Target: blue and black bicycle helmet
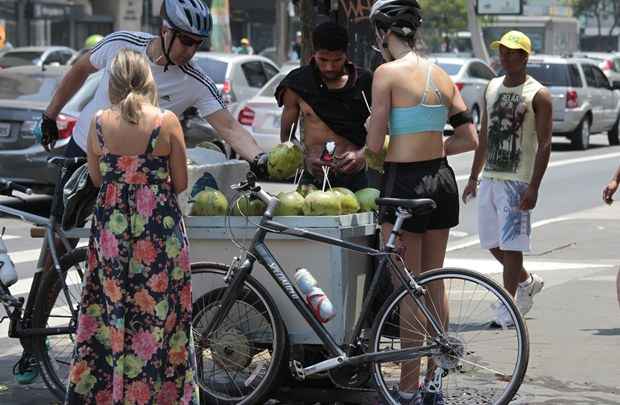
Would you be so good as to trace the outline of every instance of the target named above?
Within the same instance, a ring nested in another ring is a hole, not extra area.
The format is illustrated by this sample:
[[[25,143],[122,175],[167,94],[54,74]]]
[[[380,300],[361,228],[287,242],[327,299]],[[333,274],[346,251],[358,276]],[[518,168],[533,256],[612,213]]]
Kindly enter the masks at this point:
[[[161,8],[160,15],[162,19],[173,31],[173,35],[172,44],[178,32],[206,38],[210,35],[213,26],[212,17],[209,8],[200,0],[164,0]],[[174,64],[169,57],[169,53],[170,49],[166,49],[165,43],[162,36],[162,46],[167,62],[166,67]]]

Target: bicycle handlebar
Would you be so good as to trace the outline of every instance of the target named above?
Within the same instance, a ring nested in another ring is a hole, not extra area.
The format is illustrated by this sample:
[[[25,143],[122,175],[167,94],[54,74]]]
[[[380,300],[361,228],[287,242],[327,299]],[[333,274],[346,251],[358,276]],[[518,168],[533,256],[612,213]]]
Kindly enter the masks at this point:
[[[257,178],[255,174],[251,171],[246,174],[246,181],[231,185],[231,189],[237,191],[241,192],[250,191],[252,195],[259,199],[267,205],[267,208],[265,213],[268,218],[271,218],[274,209],[279,201],[276,197],[272,196],[263,190],[260,185],[256,183]]]
[[[33,194],[33,192],[31,188],[22,185],[14,182],[3,179],[0,179],[0,189],[6,190],[10,192],[14,190],[29,195]]]

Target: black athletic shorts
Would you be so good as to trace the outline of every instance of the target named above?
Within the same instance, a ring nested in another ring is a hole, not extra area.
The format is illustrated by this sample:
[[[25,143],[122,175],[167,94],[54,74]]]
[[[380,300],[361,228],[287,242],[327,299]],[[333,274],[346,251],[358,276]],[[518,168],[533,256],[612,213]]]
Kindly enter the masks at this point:
[[[459,224],[459,203],[458,188],[453,170],[449,165],[446,158],[440,158],[427,161],[403,163],[389,162],[384,162],[384,179],[380,197],[387,197],[408,199],[427,198],[433,199],[438,207],[428,215],[413,217],[405,220],[402,229],[414,233],[423,233],[427,230],[452,228]],[[394,224],[396,219],[395,208],[387,207],[382,207],[380,213],[380,222]]]

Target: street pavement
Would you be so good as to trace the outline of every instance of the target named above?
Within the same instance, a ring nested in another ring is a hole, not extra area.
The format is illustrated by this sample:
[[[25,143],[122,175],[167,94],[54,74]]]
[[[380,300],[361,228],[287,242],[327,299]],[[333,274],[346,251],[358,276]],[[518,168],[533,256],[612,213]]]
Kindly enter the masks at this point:
[[[530,362],[526,380],[513,404],[620,404],[620,307],[616,296],[615,279],[620,267],[620,202],[610,206],[602,205],[601,191],[620,161],[620,147],[607,147],[603,136],[594,136],[592,149],[585,152],[570,151],[562,142],[554,143],[551,165],[543,183],[539,203],[534,215],[533,251],[526,256],[525,267],[545,278],[545,289],[536,297],[535,306],[527,316],[531,345]],[[451,232],[446,265],[471,268],[501,280],[501,269],[488,252],[481,250],[478,246],[475,201],[461,207],[461,224]],[[19,352],[19,342],[5,338],[8,325],[6,321],[0,325],[0,405],[51,404],[56,403],[40,381],[26,387],[15,385],[11,370]],[[40,241],[29,239],[27,227],[13,219],[1,218],[0,224],[7,227],[7,244],[14,253],[21,279],[32,277],[34,262]],[[461,188],[469,173],[471,154],[450,159]],[[291,186],[269,184],[267,189],[278,192]],[[21,283],[22,289],[13,293],[22,294],[27,293],[27,283]],[[35,210],[40,210],[41,202],[27,204]]]

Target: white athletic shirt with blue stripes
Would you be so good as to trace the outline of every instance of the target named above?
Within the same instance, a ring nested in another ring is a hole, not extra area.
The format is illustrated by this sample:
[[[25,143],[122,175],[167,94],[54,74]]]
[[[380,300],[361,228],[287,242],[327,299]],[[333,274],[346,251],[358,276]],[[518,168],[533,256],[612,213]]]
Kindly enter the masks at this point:
[[[205,117],[225,108],[221,95],[213,81],[199,68],[195,62],[191,61],[183,66],[170,65],[165,73],[164,67],[151,62],[150,65],[158,90],[161,108],[172,111],[178,116],[189,107],[195,107],[200,115]],[[92,49],[90,60],[91,64],[98,69],[104,69],[103,74],[93,98],[84,108],[81,112],[73,132],[73,139],[85,152],[87,148],[87,138],[91,122],[97,111],[108,108],[110,104],[108,92],[110,66],[114,57],[121,49],[126,48],[132,49],[145,54],[148,43],[155,37],[151,34],[140,32],[119,31],[108,35]]]

